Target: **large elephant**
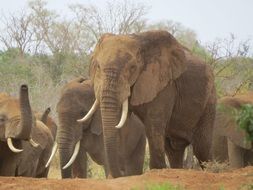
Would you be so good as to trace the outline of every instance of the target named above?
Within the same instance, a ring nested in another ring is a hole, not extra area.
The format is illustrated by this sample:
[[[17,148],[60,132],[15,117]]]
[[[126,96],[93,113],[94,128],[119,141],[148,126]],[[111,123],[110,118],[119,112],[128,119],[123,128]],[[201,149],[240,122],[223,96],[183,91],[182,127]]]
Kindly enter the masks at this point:
[[[0,154],[0,176],[23,176],[36,177],[38,176],[45,177],[45,170],[41,171],[37,171],[37,166],[41,158],[46,159],[45,164],[49,158],[51,151],[53,143],[53,138],[50,131],[40,120],[36,119],[30,105],[27,85],[22,85],[20,89],[20,95],[19,99],[12,97],[7,94],[3,93],[0,94]],[[45,154],[45,150],[47,150],[47,155]]]
[[[57,110],[59,122],[59,129],[57,133],[57,141],[59,145],[60,161],[62,178],[78,177],[87,178],[87,158],[86,153],[88,153],[95,162],[100,165],[104,165],[106,175],[107,171],[105,164],[104,145],[103,141],[102,124],[100,110],[96,111],[91,119],[82,125],[76,121],[82,116],[87,113],[95,100],[95,96],[89,80],[85,80],[84,78],[78,78],[65,85],[62,91],[60,99],[57,105]],[[117,149],[119,150],[120,158],[120,169],[123,176],[141,174],[143,170],[144,157],[146,141],[145,128],[139,119],[134,114],[130,115],[125,127],[121,129],[117,135]]]
[[[106,153],[106,157],[109,167],[109,171],[113,177],[117,177],[121,176],[118,164],[118,155],[116,145],[116,140],[117,128],[121,127],[127,114],[128,108],[139,116],[145,125],[150,151],[150,168],[166,168],[165,153],[167,154],[171,168],[181,168],[184,150],[187,145],[192,144],[195,154],[199,161],[206,161],[210,159],[210,149],[213,125],[215,114],[216,96],[213,73],[211,68],[202,61],[190,53],[188,49],[179,44],[175,38],[166,31],[149,31],[143,33],[127,35],[119,35],[107,34],[103,35],[97,44],[93,53],[90,66],[90,75],[94,89],[96,100],[89,113],[83,118],[77,121],[85,122],[100,105],[104,136],[104,142]]]
[[[238,95],[233,97],[227,97],[221,98],[218,102],[218,110],[217,110],[215,122],[213,134],[212,153],[213,159],[221,162],[228,161],[232,168],[238,168],[243,167],[247,165],[253,165],[253,142],[247,141],[246,138],[246,134],[244,130],[240,129],[235,119],[235,115],[233,113],[233,109],[240,109],[242,105],[247,104],[253,104],[253,92],[242,95]]]

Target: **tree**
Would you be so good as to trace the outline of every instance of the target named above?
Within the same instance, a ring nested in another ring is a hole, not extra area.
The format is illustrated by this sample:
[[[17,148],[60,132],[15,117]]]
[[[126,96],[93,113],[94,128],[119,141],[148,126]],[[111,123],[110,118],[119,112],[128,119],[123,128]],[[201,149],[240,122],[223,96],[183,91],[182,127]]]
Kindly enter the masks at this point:
[[[229,96],[233,96],[243,91],[248,90],[251,83],[252,83],[253,73],[252,68],[253,70],[253,59],[249,57],[250,47],[250,41],[248,40],[242,41],[238,41],[234,35],[230,34],[228,38],[221,39],[217,39],[213,42],[206,45],[206,48],[209,53],[207,56],[206,60],[209,65],[211,65],[214,70],[216,81],[218,91],[220,96],[224,96],[225,95]]]
[[[0,40],[0,41],[3,45],[5,49],[17,48],[19,50],[19,54],[23,57],[25,53],[36,53],[38,47],[41,41],[37,39],[35,35],[36,35],[34,29],[35,29],[32,24],[33,20],[33,18],[29,13],[27,10],[24,9],[22,10],[16,14],[12,13],[7,16],[3,15],[1,20],[3,27],[1,31]]]
[[[146,30],[155,30],[159,29],[166,30],[169,32],[178,40],[188,48],[191,49],[196,45],[197,40],[197,36],[195,32],[191,29],[184,26],[180,23],[179,22],[175,22],[171,20],[164,20],[166,21],[162,21],[148,25],[146,26]]]
[[[70,8],[75,15],[79,27],[83,29],[83,31],[87,31],[86,35],[90,37],[93,44],[97,42],[101,35],[105,33],[124,34],[136,32],[140,32],[145,24],[144,16],[146,13],[147,7],[141,4],[137,4],[126,0],[120,1],[107,1],[104,9],[100,9],[96,6],[92,5],[87,6],[80,4],[71,5]]]

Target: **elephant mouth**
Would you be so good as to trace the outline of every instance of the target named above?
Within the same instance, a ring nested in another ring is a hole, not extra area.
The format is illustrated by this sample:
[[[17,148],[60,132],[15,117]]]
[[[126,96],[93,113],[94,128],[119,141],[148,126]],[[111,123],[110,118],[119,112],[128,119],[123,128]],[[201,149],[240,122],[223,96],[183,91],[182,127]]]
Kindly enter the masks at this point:
[[[15,153],[19,153],[23,151],[23,149],[19,149],[15,147],[13,143],[13,139],[16,139],[11,137],[6,137],[6,141],[8,146],[11,151]],[[10,129],[11,128],[15,128],[17,126],[21,127],[20,124],[21,121],[20,116],[14,116],[13,118],[9,120]],[[36,148],[37,147],[40,145],[38,144],[31,138],[28,139],[28,140],[31,145]]]
[[[122,107],[121,118],[119,122],[119,123],[114,127],[119,129],[123,127],[126,121],[128,113],[128,98],[123,102]],[[94,113],[95,113],[99,106],[99,101],[96,99],[94,103],[89,111],[82,119],[78,119],[77,122],[82,123],[86,122],[87,120],[91,118]]]

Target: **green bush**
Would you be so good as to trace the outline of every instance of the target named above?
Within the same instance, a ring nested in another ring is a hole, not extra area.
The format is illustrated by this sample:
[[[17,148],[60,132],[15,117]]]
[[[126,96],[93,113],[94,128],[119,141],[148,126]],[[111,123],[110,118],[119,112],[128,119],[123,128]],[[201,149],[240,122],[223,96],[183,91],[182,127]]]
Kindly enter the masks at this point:
[[[249,104],[246,104],[242,106],[238,114],[237,118],[237,122],[241,129],[245,130],[247,135],[247,140],[252,141],[253,141],[253,105]]]
[[[146,185],[144,189],[147,190],[183,190],[184,188],[182,186],[178,185],[173,185],[167,182],[163,183],[151,183]],[[140,188],[134,188],[131,190],[137,190]]]

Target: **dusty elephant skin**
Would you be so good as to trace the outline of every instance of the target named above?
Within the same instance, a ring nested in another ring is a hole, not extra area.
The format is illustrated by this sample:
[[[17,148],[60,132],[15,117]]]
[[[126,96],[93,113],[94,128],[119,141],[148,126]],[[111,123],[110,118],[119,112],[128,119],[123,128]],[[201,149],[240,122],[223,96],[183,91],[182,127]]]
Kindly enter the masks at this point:
[[[76,158],[72,165],[67,168],[61,170],[62,178],[78,177],[83,178],[87,177],[87,158],[86,154],[88,153],[95,162],[100,165],[104,165],[106,175],[107,174],[104,151],[102,123],[101,119],[100,110],[97,110],[89,120],[85,123],[79,123],[76,121],[89,111],[95,99],[95,95],[90,83],[90,80],[86,80],[81,77],[70,82],[64,86],[61,95],[61,97],[57,105],[57,110],[59,121],[59,129],[57,133],[57,141],[59,145],[60,158],[61,168],[63,168],[69,161],[73,154],[74,150],[80,140],[80,147]],[[143,166],[146,141],[145,128],[140,120],[132,113],[128,118],[126,125],[121,129],[118,130],[116,146],[119,154],[120,166],[121,173],[125,176],[141,174],[143,170]]]
[[[39,143],[40,141],[42,145],[41,147],[44,147],[42,152],[40,155],[38,163],[36,169],[36,175],[35,177],[39,178],[43,177],[47,177],[49,170],[49,168],[50,162],[48,161],[51,154],[52,149],[53,145],[53,141],[55,140],[56,136],[57,129],[57,125],[55,121],[49,115],[49,114],[51,110],[52,109],[48,108],[42,113],[36,113],[35,116],[37,120],[41,121],[44,125],[41,125],[41,130],[34,130],[38,133],[34,135],[36,139],[38,139]],[[49,166],[45,167],[47,163],[48,165]]]
[[[142,33],[129,35],[119,35],[107,34],[103,35],[97,44],[93,53],[90,68],[90,75],[95,92],[96,102],[99,103],[101,112],[104,136],[104,142],[106,153],[106,161],[109,166],[109,171],[113,177],[117,177],[121,176],[117,158],[116,135],[118,129],[114,128],[119,126],[121,107],[129,103],[129,109],[138,115],[146,127],[146,131],[150,150],[150,168],[166,168],[165,153],[168,157],[170,164],[172,168],[181,168],[184,150],[187,145],[192,144],[194,152],[199,161],[206,161],[211,159],[210,151],[213,125],[215,114],[216,97],[213,74],[211,68],[200,60],[190,53],[190,51],[177,42],[173,36],[165,31],[151,31]]]
[[[43,169],[37,170],[37,166],[46,162],[50,155],[53,142],[53,138],[50,131],[41,121],[36,119],[30,105],[29,101],[28,92],[28,88],[26,85],[22,85],[20,89],[20,95],[19,100],[4,93],[0,93],[0,148],[1,152],[0,157],[0,176],[18,176],[41,177],[46,177],[48,170],[44,167]]]
[[[236,122],[234,117],[228,109],[234,108],[239,110],[241,106],[245,104],[253,104],[253,91],[243,95],[239,95],[232,97],[227,97],[221,98],[218,102],[219,107],[221,106],[222,109],[218,109],[217,112],[215,122],[213,135],[212,152],[213,159],[221,162],[225,161],[229,161],[230,166],[233,168],[238,168],[243,167],[247,165],[253,165],[253,151],[252,142],[246,141],[246,133],[240,128]]]

